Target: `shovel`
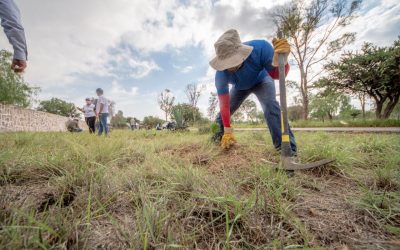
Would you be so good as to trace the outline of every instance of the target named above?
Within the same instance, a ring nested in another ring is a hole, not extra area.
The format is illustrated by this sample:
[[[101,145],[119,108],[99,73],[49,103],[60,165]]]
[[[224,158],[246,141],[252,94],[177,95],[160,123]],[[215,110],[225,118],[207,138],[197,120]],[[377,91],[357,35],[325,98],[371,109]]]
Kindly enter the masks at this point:
[[[325,165],[335,161],[331,159],[324,159],[319,161],[308,163],[303,164],[295,162],[294,157],[292,157],[292,152],[290,144],[289,133],[288,118],[287,109],[286,90],[285,77],[284,54],[278,54],[279,74],[280,103],[281,111],[282,136],[281,153],[281,162],[277,166],[285,170],[293,171],[294,170],[300,170],[309,169]],[[282,38],[282,32],[278,30],[278,38]]]

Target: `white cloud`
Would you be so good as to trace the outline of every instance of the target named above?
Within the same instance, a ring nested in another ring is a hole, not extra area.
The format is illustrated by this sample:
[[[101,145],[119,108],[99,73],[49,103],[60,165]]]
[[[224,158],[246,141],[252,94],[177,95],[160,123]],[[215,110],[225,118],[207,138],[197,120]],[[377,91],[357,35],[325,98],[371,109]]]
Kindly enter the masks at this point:
[[[128,76],[135,79],[139,79],[144,77],[148,75],[153,71],[162,70],[154,61],[150,59],[151,60],[140,59],[125,50],[120,51],[114,53],[110,56],[108,64],[109,72],[116,78],[120,78],[126,76]]]
[[[179,49],[190,45],[200,48],[207,61],[214,56],[213,44],[223,31],[232,28],[238,29],[243,40],[260,38],[269,39],[275,28],[268,15],[268,9],[288,1],[258,0],[231,0],[209,1],[200,0],[188,1],[184,4],[177,0],[106,0],[102,1],[90,0],[81,1],[75,0],[62,1],[46,0],[37,1],[27,0],[15,0],[21,10],[27,37],[29,54],[28,70],[25,77],[28,82],[39,85],[44,91],[54,86],[60,86],[60,95],[67,100],[81,102],[81,93],[71,92],[66,85],[82,83],[81,75],[88,74],[120,80],[121,76],[126,75],[135,79],[143,78],[160,69],[155,59],[149,57],[150,52],[160,52],[170,48]],[[400,34],[399,17],[400,5],[398,0],[380,0],[378,5],[374,0],[365,0],[365,6],[373,6],[357,19],[349,28],[358,32],[358,41],[369,41],[382,45],[389,45]],[[116,101],[118,107],[129,113],[149,114],[160,113],[156,100],[156,94],[141,94],[138,89],[124,87],[115,81],[110,87],[110,94],[122,101]],[[212,80],[215,71],[209,67],[204,77],[197,78],[201,81],[208,81],[206,91],[215,90]],[[122,44],[126,44],[135,49],[135,53],[124,51],[111,51]],[[0,47],[11,49],[4,35],[0,35]],[[193,65],[181,67],[181,73],[193,74]],[[289,78],[295,80],[300,77],[296,69],[292,69]],[[206,94],[201,98],[202,106],[206,107],[207,99]],[[50,96],[57,93],[41,93],[41,96]],[[362,42],[358,42],[353,46],[358,46]]]

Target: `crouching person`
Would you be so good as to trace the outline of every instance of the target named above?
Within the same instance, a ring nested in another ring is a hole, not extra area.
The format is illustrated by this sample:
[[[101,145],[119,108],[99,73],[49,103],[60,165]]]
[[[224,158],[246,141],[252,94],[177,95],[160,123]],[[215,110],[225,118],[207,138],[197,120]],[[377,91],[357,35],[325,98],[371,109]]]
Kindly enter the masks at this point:
[[[69,118],[69,119],[66,123],[67,130],[70,132],[82,132],[82,130],[83,129],[79,128],[79,120],[76,118]]]

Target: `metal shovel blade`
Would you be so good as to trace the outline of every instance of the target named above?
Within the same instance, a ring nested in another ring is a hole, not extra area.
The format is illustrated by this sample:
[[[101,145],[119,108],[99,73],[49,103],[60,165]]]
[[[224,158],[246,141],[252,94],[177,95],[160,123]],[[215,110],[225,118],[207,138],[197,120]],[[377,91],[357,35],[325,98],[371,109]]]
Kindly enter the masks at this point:
[[[281,164],[281,168],[285,170],[302,170],[309,169],[321,166],[334,162],[336,160],[329,159],[325,159],[314,162],[308,163],[303,164],[295,162],[293,158],[291,157],[285,157],[284,159],[283,157]]]

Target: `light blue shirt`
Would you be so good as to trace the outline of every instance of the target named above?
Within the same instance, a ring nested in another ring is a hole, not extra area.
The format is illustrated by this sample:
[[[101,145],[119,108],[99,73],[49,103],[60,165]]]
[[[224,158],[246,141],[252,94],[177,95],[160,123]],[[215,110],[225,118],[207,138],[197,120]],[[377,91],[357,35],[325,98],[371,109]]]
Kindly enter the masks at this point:
[[[13,0],[0,0],[0,14],[1,24],[8,39],[14,50],[14,59],[27,60],[27,48],[24,29],[22,25],[21,20],[20,12],[17,6]]]

